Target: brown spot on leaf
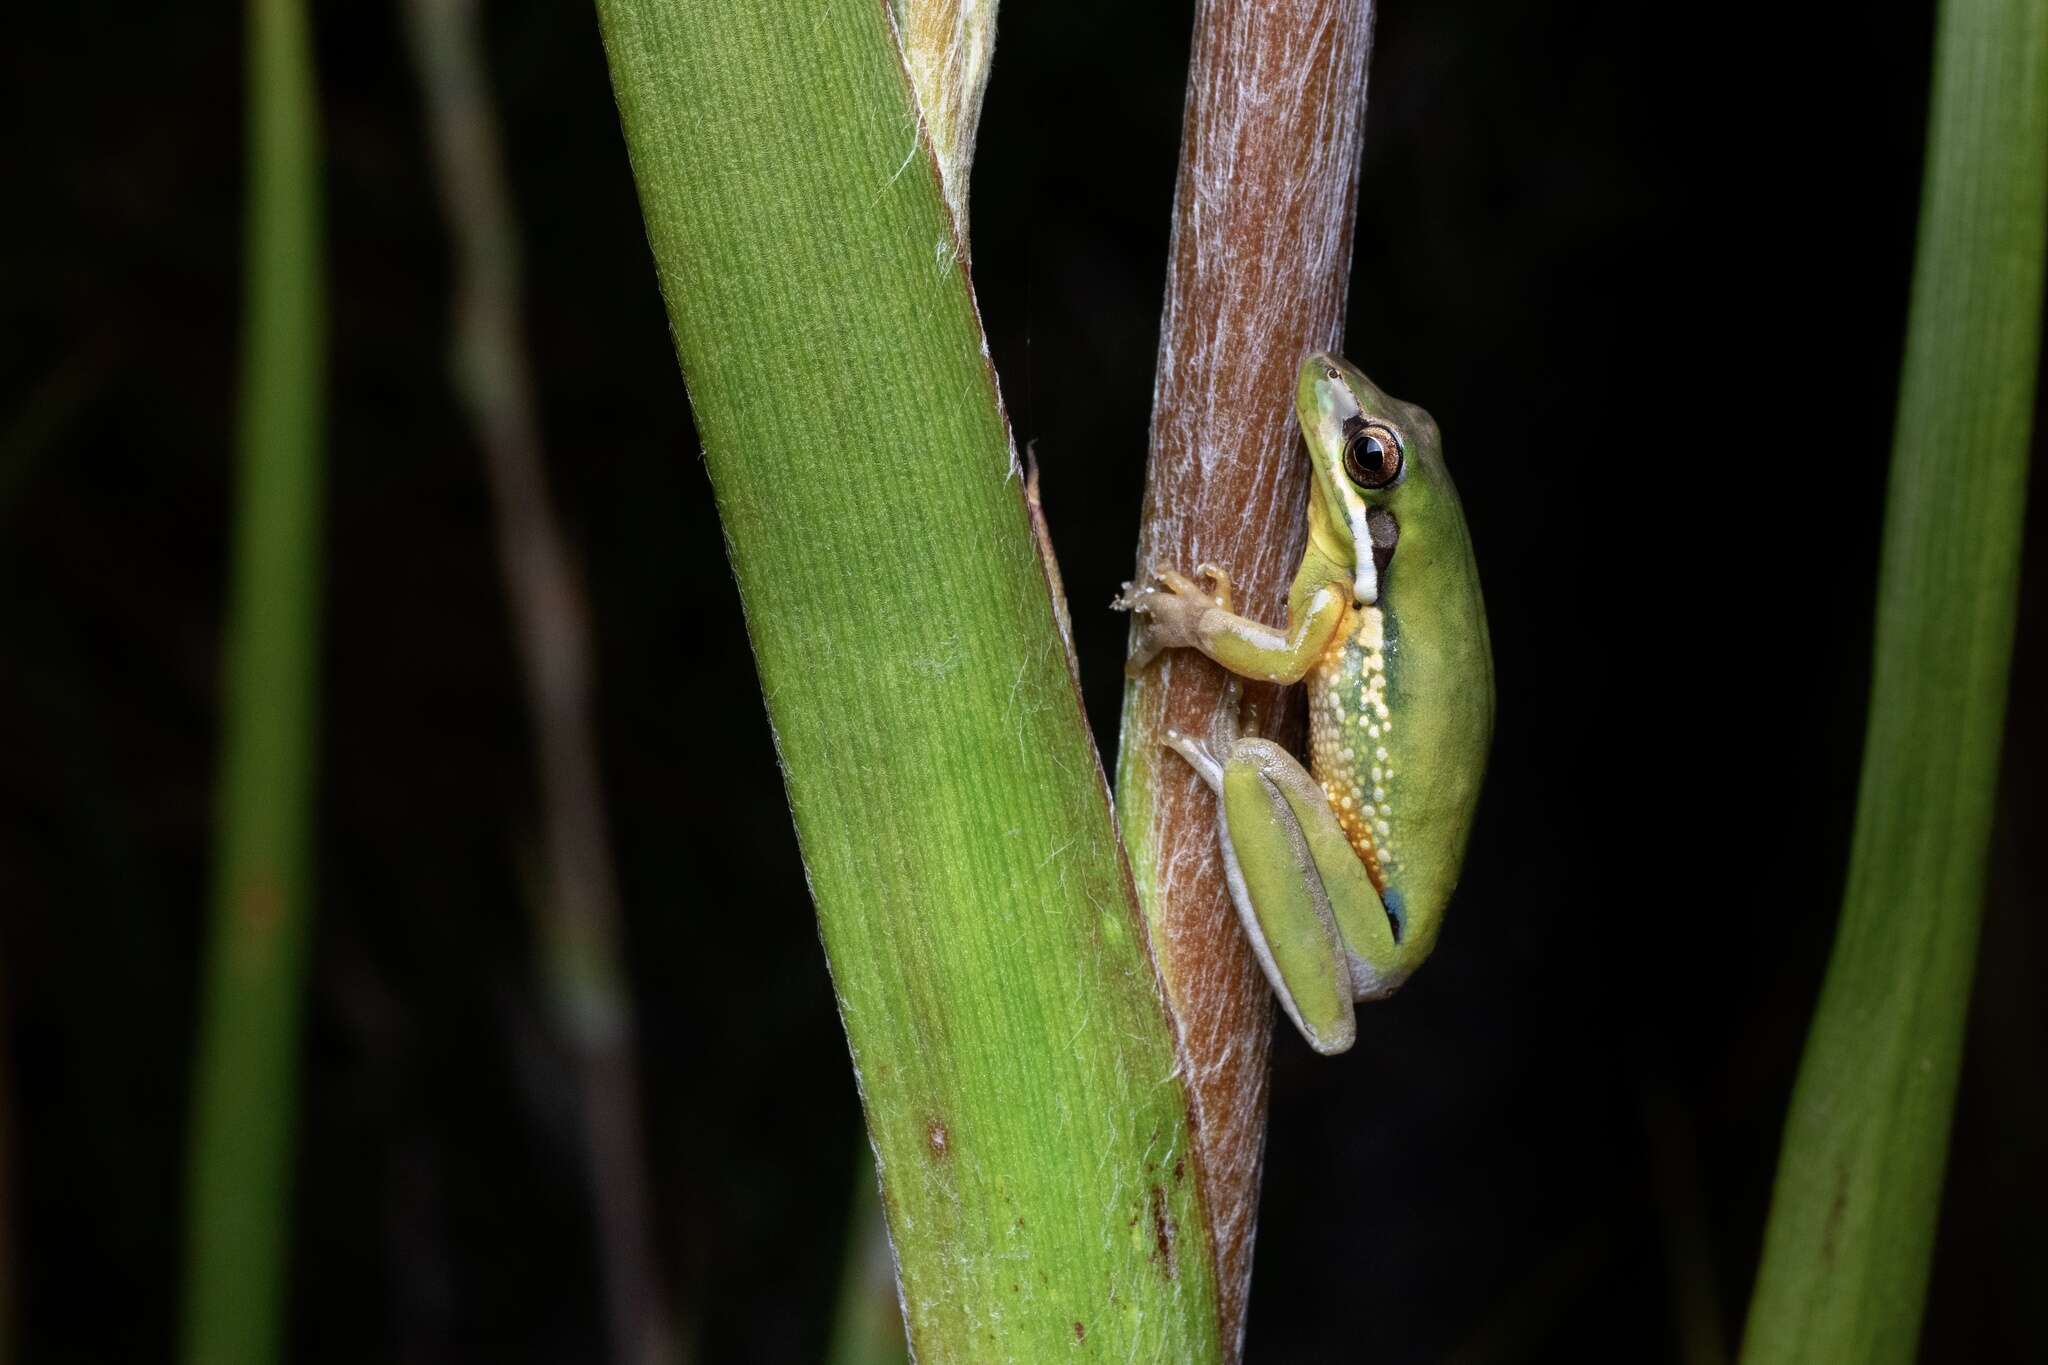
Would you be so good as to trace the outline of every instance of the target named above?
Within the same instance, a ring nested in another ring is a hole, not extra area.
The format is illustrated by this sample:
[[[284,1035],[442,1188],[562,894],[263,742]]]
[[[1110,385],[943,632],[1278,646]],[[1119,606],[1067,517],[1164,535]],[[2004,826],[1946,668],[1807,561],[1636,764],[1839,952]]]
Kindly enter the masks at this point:
[[[1077,1343],[1085,1343],[1086,1335],[1086,1330],[1083,1322],[1076,1320],[1072,1325],[1072,1329]]]
[[[281,888],[268,876],[259,875],[241,887],[237,893],[234,907],[237,917],[251,935],[268,936],[283,919],[284,901]]]
[[[1835,1193],[1822,1229],[1820,1255],[1823,1265],[1832,1267],[1835,1261],[1837,1235],[1846,1213],[1849,1189],[1849,1172],[1846,1166],[1838,1161],[1835,1174]]]
[[[1167,1206],[1164,1188],[1156,1184],[1151,1187],[1150,1204],[1154,1241],[1154,1261],[1164,1266],[1169,1279],[1177,1279],[1177,1263],[1174,1256],[1176,1228]]]
[[[944,1123],[934,1119],[927,1122],[927,1143],[932,1154],[936,1159],[945,1160],[951,1156],[950,1135]]]

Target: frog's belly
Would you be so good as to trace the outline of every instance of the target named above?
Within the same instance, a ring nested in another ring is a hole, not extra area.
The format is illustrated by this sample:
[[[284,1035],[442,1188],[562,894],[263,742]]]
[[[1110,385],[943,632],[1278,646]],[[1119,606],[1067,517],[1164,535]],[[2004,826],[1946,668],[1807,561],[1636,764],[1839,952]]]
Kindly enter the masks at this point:
[[[1392,759],[1394,719],[1389,701],[1388,659],[1396,642],[1390,638],[1389,621],[1379,606],[1347,610],[1330,645],[1306,679],[1310,712],[1310,771],[1323,788],[1340,825],[1377,890],[1383,893],[1399,864],[1400,852],[1397,841],[1400,775]]]

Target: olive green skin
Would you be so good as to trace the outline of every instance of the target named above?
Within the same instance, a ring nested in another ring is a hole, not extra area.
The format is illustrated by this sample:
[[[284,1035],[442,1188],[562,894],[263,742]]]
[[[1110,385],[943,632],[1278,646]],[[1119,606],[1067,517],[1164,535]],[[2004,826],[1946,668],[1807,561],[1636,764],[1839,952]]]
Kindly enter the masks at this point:
[[[1435,421],[1419,407],[1389,397],[1346,360],[1319,352],[1303,361],[1296,408],[1314,471],[1309,546],[1290,599],[1323,583],[1356,583],[1355,508],[1359,503],[1392,516],[1399,533],[1370,603],[1352,602],[1324,659],[1306,676],[1312,725],[1310,771],[1327,791],[1383,792],[1385,834],[1370,830],[1382,856],[1373,881],[1399,933],[1400,955],[1412,969],[1432,948],[1460,874],[1490,746],[1494,711],[1493,666],[1483,598],[1472,543]],[[1401,472],[1385,489],[1361,488],[1348,477],[1344,463],[1345,424],[1360,417],[1393,430],[1401,447]],[[1354,736],[1372,674],[1371,613],[1378,611],[1386,716],[1365,743],[1336,744],[1333,735]],[[1336,722],[1338,705],[1351,728]]]

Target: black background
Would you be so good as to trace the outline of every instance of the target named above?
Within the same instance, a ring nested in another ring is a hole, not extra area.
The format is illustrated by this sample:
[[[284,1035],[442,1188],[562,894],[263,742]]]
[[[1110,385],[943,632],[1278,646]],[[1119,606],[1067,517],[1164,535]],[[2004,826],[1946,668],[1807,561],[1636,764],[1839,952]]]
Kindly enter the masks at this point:
[[[1875,562],[1914,228],[1932,17],[1926,6],[1749,10],[1389,0],[1374,55],[1348,352],[1386,388],[1434,412],[1465,496],[1488,593],[1501,688],[1498,743],[1464,892],[1432,965],[1332,1063],[1280,1038],[1249,1346],[1253,1361],[1682,1359],[1681,1296],[1702,1293],[1732,1342],[1752,1277],[1783,1111],[1840,895],[1865,705]],[[0,943],[23,1360],[165,1359],[174,1340],[183,1132],[215,749],[239,286],[242,50],[236,8],[86,4],[13,16],[0,358]],[[332,274],[331,541],[317,900],[292,1269],[294,1359],[597,1360],[598,1294],[568,1081],[534,968],[532,757],[492,550],[480,463],[445,380],[446,251],[398,9],[318,6]],[[597,633],[604,771],[627,910],[660,1250],[703,1361],[804,1361],[823,1351],[849,1198],[866,1157],[849,1069],[683,389],[668,342],[590,7],[499,3],[486,18],[527,255],[532,340],[555,489],[586,562]],[[1005,10],[973,187],[976,281],[1020,440],[1036,438],[1099,737],[1114,735],[1124,623],[1104,606],[1132,566],[1191,11],[1015,1]],[[1990,901],[1923,1354],[1929,1360],[2048,1359],[2035,1293],[2048,1270],[2041,897],[2042,515],[2034,514]]]

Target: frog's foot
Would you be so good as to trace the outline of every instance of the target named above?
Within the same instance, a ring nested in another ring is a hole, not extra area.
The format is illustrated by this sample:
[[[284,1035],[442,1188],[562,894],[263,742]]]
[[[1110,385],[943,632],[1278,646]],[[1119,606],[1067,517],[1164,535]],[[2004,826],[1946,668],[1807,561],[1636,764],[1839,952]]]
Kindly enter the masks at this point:
[[[1212,750],[1209,744],[1170,727],[1164,734],[1162,742],[1179,754],[1196,772],[1209,787],[1220,795],[1223,775],[1221,756]]]
[[[1197,570],[1216,586],[1208,592],[1187,576],[1171,569],[1154,571],[1157,586],[1135,587],[1128,583],[1111,605],[1114,609],[1131,611],[1142,618],[1126,666],[1127,675],[1136,676],[1165,649],[1198,646],[1200,621],[1209,610],[1230,610],[1230,579],[1220,568],[1206,563]]]
[[[1212,717],[1210,733],[1205,742],[1171,727],[1166,731],[1162,742],[1182,756],[1212,790],[1221,793],[1223,766],[1241,736],[1240,715],[1243,682],[1234,675],[1226,675],[1225,691]]]
[[[1231,578],[1227,571],[1215,563],[1206,561],[1197,566],[1195,572],[1197,577],[1208,579],[1211,586],[1207,597],[1218,608],[1225,611],[1234,611]],[[1178,591],[1183,584],[1189,586],[1186,579],[1174,573],[1169,581],[1178,580],[1174,585]]]

